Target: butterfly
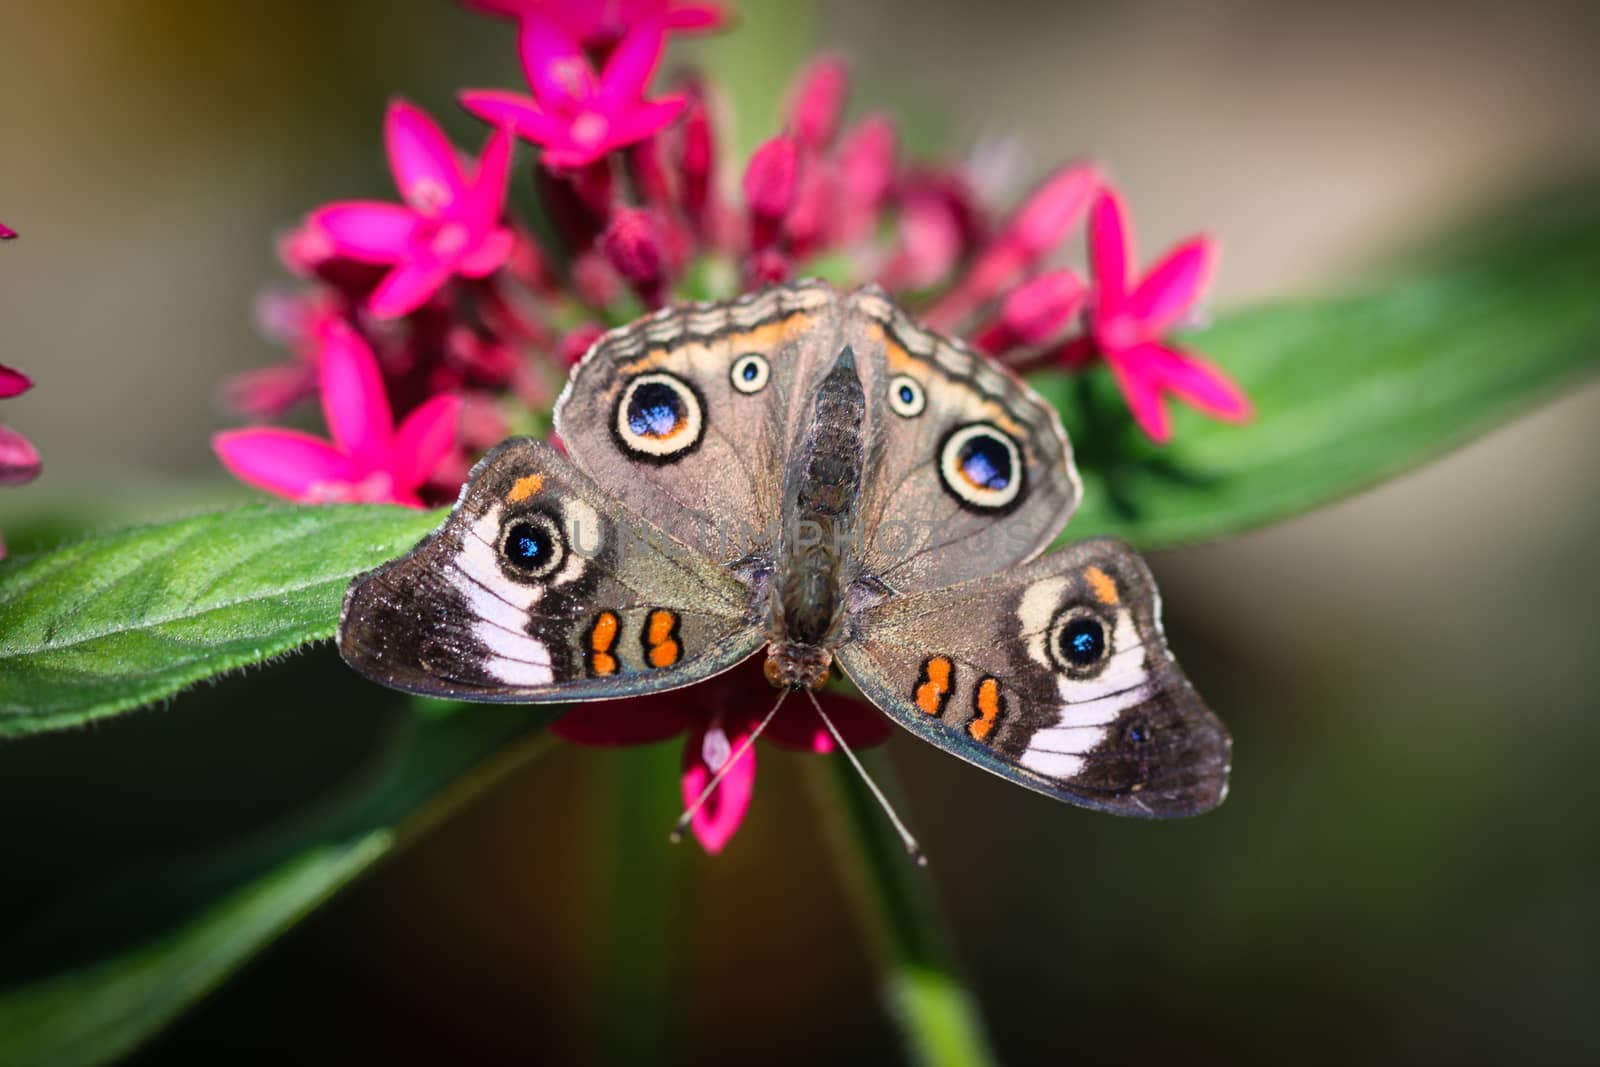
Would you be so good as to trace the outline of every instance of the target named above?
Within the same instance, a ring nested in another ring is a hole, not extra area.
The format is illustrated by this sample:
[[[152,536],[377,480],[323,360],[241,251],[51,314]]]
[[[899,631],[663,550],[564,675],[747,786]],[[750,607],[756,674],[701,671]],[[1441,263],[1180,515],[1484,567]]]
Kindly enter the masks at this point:
[[[765,648],[765,678],[784,694],[825,686],[837,666],[876,707],[920,737],[1011,782],[1089,809],[1153,818],[1196,815],[1225,797],[1232,742],[1170,655],[1161,627],[1159,595],[1147,566],[1126,544],[1102,537],[1041,555],[1071,518],[1082,489],[1058,414],[1009,370],[919,325],[876,287],[845,294],[820,281],[775,286],[725,302],[670,307],[600,338],[573,371],[553,415],[564,454],[537,439],[511,438],[475,466],[450,517],[410,553],[354,580],[345,600],[337,639],[344,660],[371,679],[404,691],[480,702],[561,702],[609,699],[684,687],[727,670]]]

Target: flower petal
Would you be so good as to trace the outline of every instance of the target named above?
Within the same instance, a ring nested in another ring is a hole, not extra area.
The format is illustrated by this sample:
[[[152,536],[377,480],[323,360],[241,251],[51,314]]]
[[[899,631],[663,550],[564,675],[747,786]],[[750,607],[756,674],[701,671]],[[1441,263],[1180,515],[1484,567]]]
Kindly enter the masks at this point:
[[[389,159],[401,196],[412,209],[434,217],[443,208],[458,201],[466,191],[466,183],[455,150],[439,127],[425,112],[403,100],[395,100],[390,104],[386,118],[385,129]]]
[[[407,492],[426,483],[455,444],[463,401],[457,394],[442,394],[431,397],[408,415],[396,431],[390,454],[390,467],[396,487]]]
[[[352,485],[356,480],[356,469],[350,458],[328,443],[299,431],[271,428],[258,428],[223,432],[212,436],[213,448],[225,468],[246,483],[294,501],[313,502],[327,498],[326,487],[333,485]]]
[[[224,381],[221,390],[223,407],[230,411],[257,418],[274,417],[315,394],[317,387],[317,376],[313,368],[297,360],[236,373]]]
[[[837,747],[830,732],[808,700],[801,700],[798,695],[787,702],[761,737],[785,749],[823,754],[835,752]],[[891,731],[887,718],[875,708],[861,700],[827,690],[817,695],[824,711],[852,749],[876,746],[886,741]]]
[[[331,241],[335,253],[362,262],[390,263],[404,258],[419,221],[417,214],[401,205],[378,202],[350,201],[326,205],[313,213],[310,219],[313,229]]]
[[[1154,360],[1159,384],[1199,410],[1213,417],[1232,422],[1246,422],[1253,414],[1250,402],[1242,390],[1219,368],[1185,351],[1149,345],[1159,353]]]
[[[507,262],[515,248],[515,237],[509,229],[500,228],[492,231],[483,237],[476,247],[465,253],[456,267],[458,273],[467,278],[480,278],[492,273]]]
[[[659,61],[665,45],[665,25],[658,16],[643,20],[629,30],[607,60],[594,96],[597,107],[601,110],[616,113],[641,100]]]
[[[491,135],[481,156],[462,215],[479,231],[494,227],[504,212],[512,159],[512,138],[507,128],[501,128]]]
[[[656,743],[681,734],[689,727],[693,716],[685,709],[681,691],[647,696],[578,704],[551,725],[550,730],[563,739],[587,746],[602,747],[618,747]]]
[[[29,440],[20,433],[0,424],[0,486],[14,486],[24,484],[36,478],[40,472],[41,462],[38,452]]]
[[[359,466],[369,470],[382,467],[388,455],[393,432],[393,418],[380,368],[370,346],[345,321],[333,320],[319,325],[317,333],[318,351],[318,377],[325,417],[334,443]]]
[[[378,318],[399,318],[409,314],[425,304],[452,275],[454,266],[451,262],[428,258],[401,262],[387,274],[369,297],[368,308]]]
[[[1116,381],[1137,423],[1154,442],[1165,444],[1171,439],[1170,419],[1158,385],[1152,378],[1147,365],[1129,362],[1123,353],[1109,359]]]
[[[691,823],[692,830],[706,851],[714,854],[721,851],[737,830],[749,806],[756,774],[756,753],[753,744],[743,752],[727,771],[717,788],[695,814]],[[739,753],[749,736],[748,727],[742,731],[712,738],[713,744],[707,745],[707,733],[723,729],[709,720],[691,732],[684,750],[684,771],[681,781],[681,795],[686,806],[693,804],[715,774],[704,758],[708,749],[726,750],[730,758]]]
[[[1097,310],[1109,313],[1122,306],[1127,294],[1127,264],[1132,255],[1132,238],[1125,221],[1124,210],[1119,196],[1114,189],[1107,187],[1102,190],[1091,211],[1089,229],[1089,259],[1096,290]]]
[[[1173,250],[1148,274],[1129,297],[1127,305],[1128,311],[1144,322],[1152,334],[1158,333],[1179,320],[1200,298],[1212,275],[1215,263],[1216,242],[1206,236],[1199,236],[1185,242]]]
[[[32,388],[34,383],[28,376],[13,368],[0,364],[0,399],[15,397]]]
[[[579,46],[555,20],[541,13],[530,13],[522,19],[519,34],[519,50],[525,75],[541,107],[554,110],[576,107],[593,98],[596,92],[594,72]]]
[[[687,100],[682,96],[669,96],[635,106],[615,116],[608,131],[607,142],[613,149],[642,140],[652,136],[673,122],[686,106]]]
[[[458,94],[458,100],[463,108],[485,121],[497,126],[510,128],[516,134],[534,143],[544,145],[564,143],[566,139],[566,123],[542,109],[531,97],[500,90],[469,90]]]

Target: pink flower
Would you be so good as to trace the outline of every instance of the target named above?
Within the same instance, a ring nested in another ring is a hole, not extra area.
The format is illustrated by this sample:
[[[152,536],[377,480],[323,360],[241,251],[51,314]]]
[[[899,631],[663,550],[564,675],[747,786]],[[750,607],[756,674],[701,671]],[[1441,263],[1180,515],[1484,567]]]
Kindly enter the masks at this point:
[[[958,284],[927,313],[927,321],[936,328],[951,330],[972,312],[999,294],[1005,286],[1032,268],[1064,240],[1084,214],[1103,179],[1099,169],[1094,164],[1075,164],[1060,169],[1030,194],[997,238],[988,245]]]
[[[17,232],[8,227],[4,223],[0,223],[0,239],[7,240],[16,238],[18,236]]]
[[[454,274],[474,279],[488,275],[505,263],[514,243],[511,231],[500,224],[509,179],[511,142],[505,130],[491,135],[475,173],[469,179],[441,130],[425,113],[401,100],[391,104],[385,122],[390,162],[404,205],[359,200],[330,204],[312,213],[311,232],[325,236],[335,255],[361,262],[393,265],[367,300],[370,312],[382,318],[399,318],[419,308]]]
[[[1135,258],[1133,240],[1119,196],[1109,188],[1102,192],[1092,208],[1089,232],[1090,264],[1096,290],[1088,317],[1089,337],[1064,347],[1059,357],[1071,365],[1097,353],[1107,360],[1137,422],[1153,440],[1164,444],[1172,434],[1163,394],[1169,392],[1211,416],[1233,422],[1243,422],[1251,416],[1251,407],[1243,392],[1216,367],[1163,340],[1162,335],[1185,318],[1199,300],[1213,270],[1216,245],[1208,236],[1193,237],[1172,250],[1135,285],[1129,285],[1129,265]]]
[[[27,483],[40,475],[41,463],[38,452],[26,437],[4,425],[0,425],[0,487],[16,486]],[[0,399],[15,397],[32,388],[33,382],[23,373],[0,363]],[[6,556],[4,540],[0,537],[0,560]]]
[[[554,169],[578,169],[595,162],[616,149],[649,138],[672,122],[687,103],[681,95],[649,101],[642,99],[665,45],[665,26],[660,18],[645,19],[627,32],[598,75],[574,38],[548,17],[529,16],[523,20],[518,41],[525,73],[534,94],[533,98],[498,90],[467,90],[460,95],[461,105],[477,116],[544,147],[543,163]]]
[[[521,19],[541,17],[557,23],[567,35],[584,47],[606,50],[621,40],[631,26],[647,19],[660,18],[669,30],[700,32],[716,29],[727,22],[727,14],[719,4],[670,0],[465,0],[466,6],[486,13]]]
[[[714,678],[680,691],[575,706],[552,726],[553,731],[567,740],[594,746],[623,746],[655,743],[686,732],[681,790],[686,808],[697,799],[712,777],[742,746],[778,696],[764,679],[759,655]],[[707,852],[719,853],[739,827],[750,801],[757,769],[754,747],[735,764],[692,821],[691,828]],[[831,736],[804,695],[791,695],[761,737],[790,750],[826,754],[836,750]],[[890,733],[886,719],[862,702],[825,691],[818,696],[827,714],[852,749],[882,743]]]
[[[318,373],[324,412],[332,437],[331,443],[298,431],[274,428],[243,429],[215,434],[212,444],[224,466],[242,481],[296,502],[386,502],[421,508],[418,492],[454,447],[462,401],[456,394],[438,394],[421,403],[396,429],[377,359],[365,341],[345,322],[328,322],[319,327]]]

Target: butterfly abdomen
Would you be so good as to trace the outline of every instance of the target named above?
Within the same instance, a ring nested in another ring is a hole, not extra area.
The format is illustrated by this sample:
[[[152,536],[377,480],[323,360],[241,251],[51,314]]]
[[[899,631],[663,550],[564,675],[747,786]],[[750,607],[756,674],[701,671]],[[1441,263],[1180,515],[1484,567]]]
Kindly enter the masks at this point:
[[[777,567],[769,676],[778,685],[813,686],[826,678],[832,654],[825,650],[836,641],[842,623],[849,551],[856,525],[862,475],[866,459],[863,432],[866,398],[851,348],[845,347],[818,387],[809,419],[803,424],[786,478],[785,517]]]

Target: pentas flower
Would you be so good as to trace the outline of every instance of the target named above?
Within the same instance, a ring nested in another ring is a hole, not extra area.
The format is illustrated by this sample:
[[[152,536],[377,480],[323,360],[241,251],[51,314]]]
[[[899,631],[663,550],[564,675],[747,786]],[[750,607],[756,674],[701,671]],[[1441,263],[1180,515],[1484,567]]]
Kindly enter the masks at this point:
[[[0,223],[0,240],[7,240],[16,238],[18,236],[17,232],[7,227],[4,223]]]
[[[41,461],[37,451],[28,439],[18,432],[0,423],[0,487],[17,486],[31,481],[40,474]],[[0,363],[0,399],[7,399],[20,395],[32,388],[33,382],[27,375]],[[0,537],[0,559],[4,559],[6,554],[4,540]]]
[[[668,30],[695,32],[713,30],[727,23],[727,13],[721,5],[711,3],[677,2],[673,0],[463,0],[466,7],[487,13],[521,20],[538,17],[553,21],[570,37],[586,48],[606,51],[624,36],[630,27],[648,19],[660,19]]]
[[[454,275],[477,279],[498,270],[512,253],[513,235],[502,223],[510,165],[511,141],[503,130],[492,134],[472,175],[466,174],[445,135],[425,113],[401,100],[391,104],[385,123],[389,160],[404,204],[362,201],[340,202],[325,206],[311,215],[311,228],[327,238],[330,253],[359,262],[392,265],[368,299],[367,308],[380,319],[404,316],[422,306]]]
[[[1080,365],[1097,354],[1107,360],[1136,421],[1153,440],[1164,443],[1171,439],[1171,426],[1163,395],[1170,393],[1213,417],[1233,422],[1247,421],[1252,411],[1246,396],[1220,369],[1164,339],[1164,335],[1190,315],[1209,282],[1215,261],[1216,245],[1208,236],[1193,237],[1170,251],[1136,283],[1129,282],[1130,264],[1135,261],[1134,239],[1119,195],[1107,188],[1094,203],[1089,230],[1089,249],[1095,296],[1087,318],[1088,336],[1063,347],[1058,358],[1069,365]]]
[[[213,437],[213,446],[223,465],[241,480],[272,493],[302,503],[341,502],[391,503],[422,507],[418,492],[454,447],[462,402],[455,394],[438,394],[417,407],[396,428],[378,362],[369,346],[347,324],[330,321],[319,329],[319,385],[331,442],[295,430],[259,428],[222,432]]]
[[[665,25],[659,17],[642,19],[626,33],[598,75],[575,38],[551,18],[531,15],[523,19],[519,35],[520,55],[533,98],[497,90],[468,90],[460,95],[461,104],[474,115],[543,147],[543,164],[554,169],[577,169],[594,163],[616,150],[654,136],[675,119],[687,103],[682,95],[647,102],[643,95],[661,57],[665,42]]]
[[[553,732],[568,740],[591,746],[627,746],[656,743],[686,733],[680,791],[686,808],[697,800],[712,778],[742,748],[770,707],[775,695],[763,677],[760,657],[756,657],[704,683],[677,691],[575,706],[552,726]],[[756,752],[753,746],[732,766],[690,824],[693,832],[707,852],[719,853],[738,829],[751,801],[756,773]],[[828,754],[838,747],[808,700],[798,693],[788,698],[759,738],[792,751]],[[881,714],[861,701],[828,691],[818,695],[825,712],[851,749],[877,745],[885,741],[891,729]]]

